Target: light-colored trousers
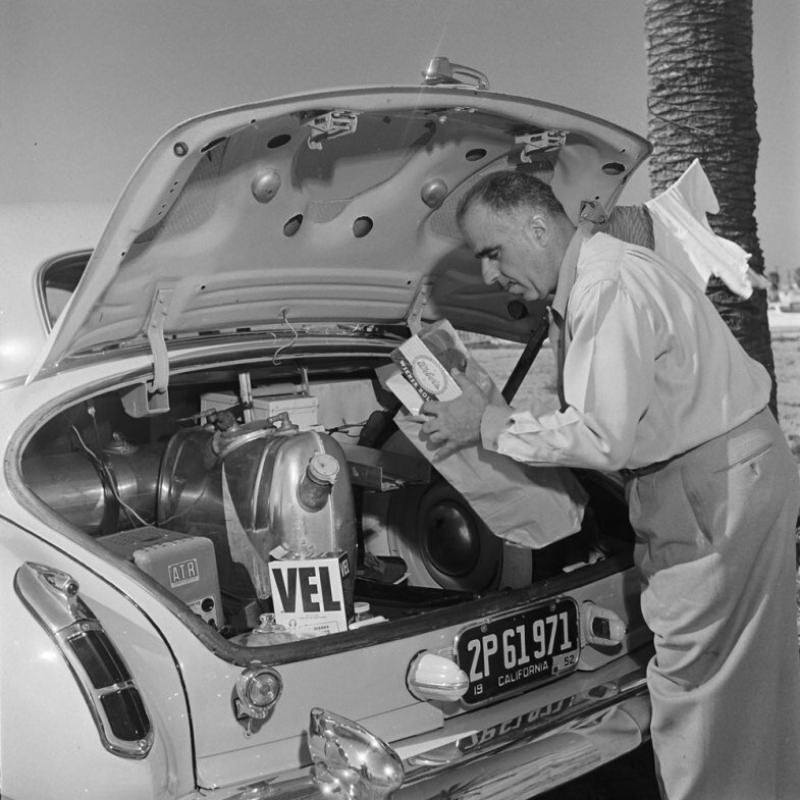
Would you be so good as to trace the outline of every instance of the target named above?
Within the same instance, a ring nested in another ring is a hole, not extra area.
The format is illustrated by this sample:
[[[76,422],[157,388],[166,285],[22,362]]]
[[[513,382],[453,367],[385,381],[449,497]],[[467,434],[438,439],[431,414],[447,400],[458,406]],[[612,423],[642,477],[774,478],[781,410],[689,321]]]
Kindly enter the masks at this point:
[[[772,415],[765,410],[727,435],[721,436],[675,459],[657,471],[634,478],[626,485],[632,523],[637,535],[635,558],[643,576],[642,611],[654,636],[655,654],[647,670],[653,711],[651,730],[661,795],[668,800],[800,800],[800,666],[797,631],[795,532],[800,494],[797,466]]]

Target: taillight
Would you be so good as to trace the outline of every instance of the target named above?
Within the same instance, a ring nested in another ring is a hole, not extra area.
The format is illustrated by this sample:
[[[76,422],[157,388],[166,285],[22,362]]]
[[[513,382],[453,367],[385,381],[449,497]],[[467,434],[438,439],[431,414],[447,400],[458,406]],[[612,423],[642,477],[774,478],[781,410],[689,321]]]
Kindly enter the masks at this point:
[[[27,562],[20,567],[15,576],[15,588],[19,597],[58,646],[77,681],[97,726],[102,743],[110,751],[123,757],[144,758],[152,748],[153,736],[152,726],[140,693],[124,660],[91,610],[80,597],[78,583],[66,573],[38,564]]]
[[[140,740],[147,736],[150,730],[150,724],[140,695],[137,689],[131,685],[127,687],[115,689],[104,693],[100,699],[109,721],[112,730],[118,739],[131,742]]]
[[[68,643],[85,668],[88,676],[94,687],[99,688],[128,681],[130,677],[124,664],[102,628],[97,623],[93,624],[83,620],[80,624],[81,631],[66,637]]]

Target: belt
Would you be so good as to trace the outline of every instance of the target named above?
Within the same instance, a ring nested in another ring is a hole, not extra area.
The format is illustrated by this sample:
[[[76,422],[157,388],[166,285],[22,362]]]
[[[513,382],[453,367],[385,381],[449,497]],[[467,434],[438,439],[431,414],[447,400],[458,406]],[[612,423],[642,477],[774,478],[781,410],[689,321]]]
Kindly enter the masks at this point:
[[[702,446],[701,444],[677,454],[667,459],[637,468],[631,469],[619,469],[618,474],[626,481],[655,473],[677,460]]]
[[[683,455],[683,453],[672,458],[634,469],[621,469],[617,472],[625,481],[655,473]]]
[[[678,459],[723,436],[727,436],[739,428],[743,427],[760,414],[769,409],[761,409],[755,414],[736,427],[707,441],[690,448],[667,459],[637,468],[631,469],[621,469],[617,472],[625,481],[652,474],[657,472]]]

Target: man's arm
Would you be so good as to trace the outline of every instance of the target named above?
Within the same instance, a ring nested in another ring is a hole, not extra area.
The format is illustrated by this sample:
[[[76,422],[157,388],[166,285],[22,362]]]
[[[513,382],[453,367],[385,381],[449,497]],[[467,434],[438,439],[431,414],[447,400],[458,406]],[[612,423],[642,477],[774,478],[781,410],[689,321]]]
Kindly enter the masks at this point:
[[[652,320],[615,281],[602,281],[570,299],[569,315],[572,337],[564,365],[564,393],[568,408],[535,417],[528,411],[517,411],[505,417],[490,408],[483,417],[481,433],[484,446],[523,462],[541,465],[552,464],[612,471],[626,466],[633,448],[637,422],[645,412],[652,396],[654,377],[654,337]]]

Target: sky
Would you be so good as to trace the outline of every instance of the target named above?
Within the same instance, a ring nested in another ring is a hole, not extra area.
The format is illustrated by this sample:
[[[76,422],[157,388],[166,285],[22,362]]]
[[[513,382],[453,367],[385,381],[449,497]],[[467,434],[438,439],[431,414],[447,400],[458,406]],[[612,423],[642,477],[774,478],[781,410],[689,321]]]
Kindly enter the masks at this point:
[[[216,109],[304,91],[374,84],[417,85],[430,58],[439,54],[488,74],[492,90],[545,100],[600,116],[647,136],[647,82],[643,26],[643,0],[0,0],[0,202],[52,200],[113,201],[149,147],[167,130],[187,118]],[[756,187],[758,228],[767,270],[800,268],[800,3],[777,0],[754,0],[754,70],[761,145]],[[646,165],[633,177],[620,202],[642,202],[650,196]]]

